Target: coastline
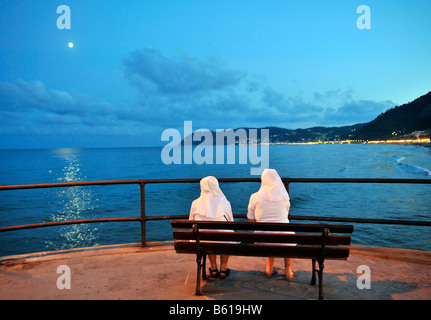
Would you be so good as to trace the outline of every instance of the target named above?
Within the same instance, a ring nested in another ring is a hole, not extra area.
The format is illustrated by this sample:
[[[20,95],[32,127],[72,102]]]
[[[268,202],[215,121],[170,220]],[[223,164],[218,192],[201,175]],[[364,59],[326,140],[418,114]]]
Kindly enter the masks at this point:
[[[411,139],[389,140],[344,140],[322,141],[298,142],[283,142],[267,143],[270,145],[302,145],[325,144],[398,144],[403,145],[408,144],[429,147],[431,146],[431,141],[430,137],[425,139]]]

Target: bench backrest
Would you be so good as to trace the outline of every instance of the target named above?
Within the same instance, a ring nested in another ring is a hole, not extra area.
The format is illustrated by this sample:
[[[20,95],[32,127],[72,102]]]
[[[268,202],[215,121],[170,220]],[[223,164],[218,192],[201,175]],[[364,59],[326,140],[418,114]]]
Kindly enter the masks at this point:
[[[200,250],[209,253],[256,256],[284,256],[288,254],[292,257],[302,258],[320,255],[335,258],[346,258],[349,254],[349,248],[339,246],[350,246],[351,236],[349,234],[353,232],[353,225],[324,224],[270,223],[236,222],[218,222],[183,220],[171,220],[173,229],[186,229],[184,230],[174,230],[175,247],[178,253],[192,253]],[[295,234],[281,233],[292,230]],[[295,244],[295,246],[284,246],[280,244]],[[199,249],[196,244],[196,240],[200,243]],[[342,233],[345,235],[336,235],[332,233]]]

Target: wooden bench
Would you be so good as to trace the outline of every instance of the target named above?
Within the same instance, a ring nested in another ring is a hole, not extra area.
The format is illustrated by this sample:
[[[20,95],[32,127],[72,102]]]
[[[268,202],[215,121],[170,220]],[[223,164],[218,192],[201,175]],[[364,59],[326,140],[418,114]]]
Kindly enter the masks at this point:
[[[323,272],[325,259],[347,259],[349,255],[349,247],[353,230],[353,225],[294,223],[267,223],[245,222],[217,222],[182,220],[172,220],[171,224],[173,229],[174,245],[177,253],[190,254],[196,254],[197,272],[196,294],[201,296],[200,278],[206,279],[206,254],[267,257],[283,257],[307,259],[312,259],[312,272],[311,285],[315,285],[317,272],[319,279],[319,299],[323,299]],[[289,234],[271,233],[282,231],[292,231],[296,234]],[[259,233],[254,231],[273,231],[271,232]],[[296,244],[292,246],[282,245],[286,243]],[[345,235],[332,235],[339,232]],[[319,269],[316,268],[317,261]]]

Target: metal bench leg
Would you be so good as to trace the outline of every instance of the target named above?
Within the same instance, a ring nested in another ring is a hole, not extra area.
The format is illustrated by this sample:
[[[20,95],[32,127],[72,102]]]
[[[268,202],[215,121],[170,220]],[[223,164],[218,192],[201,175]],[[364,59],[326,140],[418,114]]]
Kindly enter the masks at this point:
[[[316,283],[316,268],[315,263],[316,265],[316,259],[312,259],[312,272],[311,285],[313,285],[313,287]]]
[[[196,288],[195,295],[202,295],[201,288],[200,280],[201,276],[202,266],[202,258],[204,258],[200,255],[197,255],[196,259],[197,265],[197,277]]]
[[[317,259],[312,259],[312,274],[311,285],[313,285],[313,287],[316,283],[316,273],[318,273],[319,283],[319,300],[323,300],[323,277],[324,261],[319,259],[319,261],[315,260]],[[316,267],[316,262],[318,262],[319,266],[319,267],[318,271]]]
[[[319,279],[319,300],[323,300],[323,277],[324,261],[322,260],[320,261],[319,262],[319,269],[318,273]]]
[[[202,275],[202,279],[205,280],[209,279],[207,278],[206,269],[206,254],[204,254],[203,257]]]

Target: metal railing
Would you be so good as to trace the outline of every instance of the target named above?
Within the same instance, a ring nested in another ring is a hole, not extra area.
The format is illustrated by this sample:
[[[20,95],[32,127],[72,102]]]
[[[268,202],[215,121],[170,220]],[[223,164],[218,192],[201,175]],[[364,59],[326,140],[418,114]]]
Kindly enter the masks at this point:
[[[106,218],[84,219],[44,222],[31,224],[10,226],[0,228],[0,232],[3,232],[35,228],[74,224],[90,223],[121,222],[135,221],[141,223],[141,245],[146,247],[146,221],[180,219],[187,219],[189,214],[175,215],[153,216],[147,216],[145,210],[145,185],[150,184],[173,183],[199,183],[201,179],[137,179],[135,180],[90,181],[37,184],[18,185],[0,186],[0,191],[46,188],[59,188],[83,186],[110,185],[135,184],[140,186],[140,215],[133,217],[122,217]],[[288,191],[290,183],[362,183],[417,184],[431,184],[431,179],[384,179],[340,178],[281,178]],[[345,218],[341,217],[298,216],[294,215],[289,215],[289,219],[294,220],[324,221],[331,222],[371,223],[373,224],[393,224],[423,226],[431,226],[431,221],[396,220],[388,219]],[[233,182],[235,183],[242,182],[260,182],[260,178],[218,178],[219,183]],[[234,214],[234,218],[246,218],[246,214]]]

